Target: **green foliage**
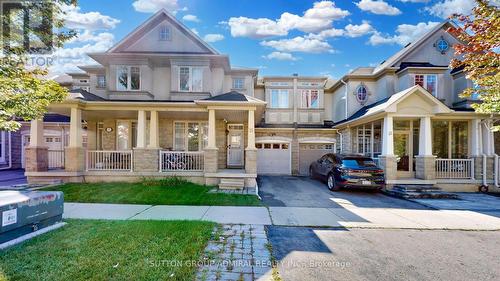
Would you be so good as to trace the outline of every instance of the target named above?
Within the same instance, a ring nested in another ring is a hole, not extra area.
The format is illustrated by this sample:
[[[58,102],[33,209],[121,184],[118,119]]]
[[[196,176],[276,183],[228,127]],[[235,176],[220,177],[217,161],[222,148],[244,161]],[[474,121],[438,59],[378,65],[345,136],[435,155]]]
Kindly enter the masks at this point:
[[[46,79],[48,72],[46,67],[30,67],[26,64],[30,50],[25,48],[21,43],[20,47],[12,47],[8,50],[4,50],[0,57],[0,130],[15,131],[19,129],[21,125],[18,121],[19,119],[30,120],[42,118],[48,107],[51,103],[63,102],[67,95],[67,90],[54,81]],[[64,13],[61,8],[61,5],[76,5],[76,0],[54,0],[50,1],[22,1],[30,11],[39,11],[39,13],[29,13],[40,21],[49,17],[51,17],[50,26],[45,28],[39,29],[28,27],[29,34],[33,34],[40,38],[42,42],[50,41],[53,47],[62,47],[65,42],[76,35],[75,30],[64,29]],[[13,38],[9,37],[10,42],[22,42],[21,38]],[[10,17],[3,17],[4,22]],[[15,32],[10,35],[15,36]]]
[[[451,17],[457,20],[461,25],[456,28],[450,28],[450,32],[456,36],[462,43],[454,45],[455,53],[458,58],[453,60],[450,66],[454,68],[459,67],[463,67],[467,77],[473,81],[478,87],[474,89],[468,88],[462,93],[462,97],[466,98],[474,94],[478,94],[481,102],[473,105],[474,110],[479,113],[496,114],[500,113],[500,54],[498,50],[500,47],[500,12],[499,7],[486,0],[476,0],[477,5],[473,10],[472,15],[464,15],[456,14]],[[493,130],[499,130],[500,126],[495,126]]]
[[[148,178],[146,177],[141,180],[141,184],[145,186],[150,186],[171,187],[179,187],[188,185],[190,182],[180,177],[176,176],[169,176],[171,177],[160,178],[162,179]]]

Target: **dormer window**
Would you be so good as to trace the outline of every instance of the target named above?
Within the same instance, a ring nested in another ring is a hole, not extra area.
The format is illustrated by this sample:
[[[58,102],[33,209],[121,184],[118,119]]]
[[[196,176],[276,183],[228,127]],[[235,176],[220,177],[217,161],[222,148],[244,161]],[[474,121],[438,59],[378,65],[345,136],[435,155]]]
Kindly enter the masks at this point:
[[[426,90],[434,96],[437,97],[437,75],[435,74],[416,74],[414,77],[414,85],[419,85],[426,89]]]
[[[119,66],[117,70],[117,83],[116,88],[120,91],[135,91],[140,90],[140,67],[134,66]]]
[[[240,89],[238,90],[244,89],[244,78],[240,77],[235,77],[237,78],[233,78],[232,83],[232,88],[235,89]]]
[[[170,32],[170,28],[167,26],[161,26],[159,32],[159,40],[162,41],[166,41],[170,40],[171,36]]]

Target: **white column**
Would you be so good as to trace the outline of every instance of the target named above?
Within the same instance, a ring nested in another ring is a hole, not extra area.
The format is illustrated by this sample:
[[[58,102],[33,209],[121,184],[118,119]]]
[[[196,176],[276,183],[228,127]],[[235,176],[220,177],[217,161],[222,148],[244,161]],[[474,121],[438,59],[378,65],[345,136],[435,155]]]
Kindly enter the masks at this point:
[[[482,130],[483,149],[483,153],[487,155],[493,155],[494,153],[494,141],[493,132],[490,130],[491,124],[490,120],[489,122],[483,123]]]
[[[254,114],[255,116],[255,111],[253,110],[249,110],[248,113],[248,140],[247,149],[255,149],[255,119]]]
[[[421,119],[420,117],[419,144],[419,156],[432,156],[432,140],[431,129],[432,131],[431,122],[431,118],[429,117],[422,117]]]
[[[146,111],[142,110],[138,111],[137,131],[137,148],[145,148],[146,146],[146,136],[147,138],[146,131]]]
[[[474,156],[478,156],[482,154],[482,150],[481,129],[481,120],[479,119],[473,119],[471,125],[471,155]]]
[[[82,147],[82,127],[81,123],[82,117],[81,110],[77,108],[71,108],[70,130],[70,134],[69,143],[68,147]]]
[[[215,110],[213,109],[208,109],[209,113],[208,132],[208,141],[207,148],[213,149],[217,148],[216,145],[216,127]]]
[[[388,115],[388,116],[384,117],[383,129],[382,150],[382,155],[385,156],[392,156],[394,155],[394,151],[393,130],[393,117]]]
[[[29,146],[34,147],[41,147],[45,146],[44,139],[44,128],[43,121],[41,120],[33,120],[31,121],[30,134],[30,141]]]
[[[156,111],[151,111],[150,122],[150,138],[149,147],[154,148],[158,148],[159,146],[159,127],[158,112]]]

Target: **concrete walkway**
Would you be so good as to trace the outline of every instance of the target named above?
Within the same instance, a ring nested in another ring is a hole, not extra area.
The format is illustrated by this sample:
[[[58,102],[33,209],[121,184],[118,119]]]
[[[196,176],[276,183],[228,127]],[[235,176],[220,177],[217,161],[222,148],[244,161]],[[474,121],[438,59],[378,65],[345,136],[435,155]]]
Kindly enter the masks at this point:
[[[203,220],[226,224],[244,224],[294,226],[315,226],[353,228],[389,228],[412,229],[447,229],[470,230],[500,230],[500,213],[494,212],[480,212],[464,210],[427,210],[392,208],[367,208],[359,207],[339,202],[342,207],[336,208],[277,207],[245,207],[223,206],[163,206],[141,205],[107,204],[73,203],[65,203],[64,218],[91,219],[142,220]]]

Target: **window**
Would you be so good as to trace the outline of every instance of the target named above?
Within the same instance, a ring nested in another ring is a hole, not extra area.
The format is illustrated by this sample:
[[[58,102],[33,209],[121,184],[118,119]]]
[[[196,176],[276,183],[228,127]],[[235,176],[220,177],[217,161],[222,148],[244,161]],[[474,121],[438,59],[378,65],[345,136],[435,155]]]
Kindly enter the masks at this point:
[[[130,137],[131,125],[129,121],[117,121],[117,150],[126,150],[131,148],[131,139]]]
[[[162,41],[166,41],[170,40],[171,36],[170,32],[170,28],[167,26],[162,26],[159,31],[159,40]]]
[[[232,83],[232,88],[235,89],[244,89],[244,78],[243,78],[237,77],[239,78],[233,78]]]
[[[357,101],[362,105],[363,105],[367,102],[368,98],[368,92],[366,87],[364,84],[360,84],[356,89],[356,91],[355,93]]]
[[[117,70],[117,90],[126,91],[135,90],[139,90],[140,88],[140,69],[139,67],[131,66],[119,66]]]
[[[203,149],[208,143],[208,124],[203,122],[174,122],[174,151],[199,151]]]
[[[381,121],[375,121],[377,122],[370,123],[363,125],[359,126],[355,129],[356,135],[354,142],[356,152],[367,156],[374,157],[378,157],[381,153]]]
[[[106,76],[104,75],[97,75],[97,88],[106,88]]]
[[[437,96],[437,75],[433,74],[418,74],[414,76],[414,85],[419,85],[426,89],[434,96]]]
[[[86,79],[82,79],[78,81],[81,83],[88,83],[88,80]]]
[[[179,67],[179,91],[194,92],[203,92],[203,68],[199,67]]]
[[[284,90],[272,89],[271,92],[271,108],[287,108],[289,107],[289,103],[288,98],[289,98],[289,94],[288,90]]]
[[[5,162],[5,154],[6,140],[5,131],[0,131],[0,162]]]
[[[439,158],[463,159],[468,157],[468,121],[433,121],[433,155],[435,155]]]
[[[317,90],[302,90],[301,98],[302,104],[302,108],[319,108],[319,91]]]

